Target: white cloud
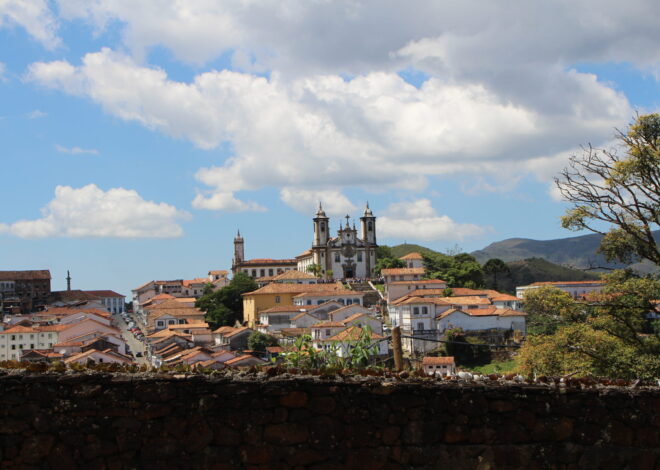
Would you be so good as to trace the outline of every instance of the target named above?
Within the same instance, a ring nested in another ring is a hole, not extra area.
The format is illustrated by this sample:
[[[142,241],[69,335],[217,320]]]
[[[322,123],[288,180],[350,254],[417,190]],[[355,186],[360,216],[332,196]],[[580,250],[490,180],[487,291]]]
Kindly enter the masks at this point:
[[[48,49],[53,49],[59,46],[61,42],[57,35],[57,22],[48,4],[48,0],[0,0],[0,27],[18,25],[22,27],[35,39]]]
[[[428,199],[420,199],[409,202],[392,203],[379,219],[379,236],[388,239],[434,241],[460,241],[467,238],[479,236],[485,233],[487,229],[478,225],[467,223],[458,223],[445,215],[438,215]]]
[[[43,118],[47,116],[47,113],[37,109],[27,113],[27,117],[30,119],[38,119]]]
[[[570,98],[572,102],[545,113],[541,104],[529,100],[520,104],[498,95],[483,84],[448,82],[432,76],[419,89],[407,83],[394,72],[374,72],[348,80],[336,75],[318,75],[290,80],[275,72],[268,78],[225,70],[200,73],[189,83],[171,81],[163,70],[142,66],[123,54],[106,49],[85,55],[79,67],[63,61],[31,64],[27,77],[38,84],[94,100],[108,113],[128,121],[133,121],[176,138],[184,138],[207,150],[229,140],[236,154],[219,166],[201,169],[195,177],[208,188],[200,192],[192,204],[197,208],[237,211],[263,209],[254,203],[239,200],[235,193],[273,187],[310,191],[326,191],[358,186],[370,190],[402,189],[416,191],[424,189],[430,177],[459,172],[471,174],[499,174],[504,165],[516,172],[530,171],[523,163],[535,158],[558,153],[586,139],[600,141],[610,136],[613,128],[631,115],[627,100],[589,75],[570,72],[568,78],[579,85]]]
[[[42,218],[34,220],[21,220],[8,225],[0,223],[0,232],[4,231],[21,238],[68,237],[72,238],[101,237],[126,238],[170,238],[183,236],[183,230],[177,221],[190,219],[189,214],[165,203],[146,201],[135,191],[122,188],[114,188],[104,191],[92,184],[77,189],[67,186],[56,186],[55,197],[41,210]]]
[[[343,194],[339,191],[335,190],[310,190],[300,189],[293,187],[285,187],[280,192],[280,196],[283,202],[299,212],[307,215],[315,213],[318,208],[319,203],[322,203],[323,208],[327,215],[332,216],[343,216],[356,210],[356,206]]]
[[[84,154],[99,155],[99,151],[95,149],[86,149],[79,147],[75,146],[70,148],[66,147],[56,144],[55,147],[58,152],[63,153],[75,155]]]

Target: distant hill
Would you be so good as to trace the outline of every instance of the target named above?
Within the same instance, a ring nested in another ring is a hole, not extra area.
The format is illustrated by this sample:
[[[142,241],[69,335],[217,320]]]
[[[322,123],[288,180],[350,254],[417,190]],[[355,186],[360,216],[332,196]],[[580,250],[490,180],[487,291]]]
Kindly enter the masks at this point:
[[[541,258],[556,264],[582,269],[595,266],[611,268],[621,268],[626,266],[619,263],[609,263],[605,261],[604,257],[596,252],[602,237],[599,233],[580,236],[550,240],[538,240],[519,238],[513,238],[493,243],[482,249],[471,253],[481,264],[492,258],[499,258],[506,262],[535,258]],[[631,267],[642,272],[653,272],[658,268],[649,262],[637,263]],[[660,240],[660,231],[655,231],[656,240]]]
[[[504,292],[515,293],[515,287],[529,284],[534,282],[551,281],[577,281],[598,279],[598,275],[593,273],[586,272],[582,270],[574,269],[556,264],[541,258],[531,258],[506,262],[511,274],[498,276],[497,285],[498,290]],[[422,254],[437,253],[433,250],[416,244],[402,244],[390,247],[395,256],[400,257],[413,252],[418,252]],[[482,264],[491,257],[485,259],[479,260]],[[491,279],[487,277],[487,283],[490,283]]]
[[[510,270],[510,276],[499,275],[497,282],[497,290],[504,292],[515,293],[515,287],[530,284],[534,282],[553,281],[573,281],[594,280],[600,278],[597,274],[561,266],[540,258],[529,258],[531,259],[519,260],[506,263]]]

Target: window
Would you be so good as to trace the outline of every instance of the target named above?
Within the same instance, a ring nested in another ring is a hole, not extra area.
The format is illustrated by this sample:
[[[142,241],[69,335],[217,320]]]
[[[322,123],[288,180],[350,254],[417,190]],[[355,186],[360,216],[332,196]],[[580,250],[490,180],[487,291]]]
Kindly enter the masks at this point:
[[[35,347],[33,343],[31,344],[30,345],[30,349],[34,349]]]
[[[311,300],[307,300],[306,303],[308,305],[312,305],[312,301]]]
[[[11,340],[14,341],[16,340],[16,335],[11,335]]]
[[[321,232],[325,232],[325,225],[326,224],[322,223],[320,225],[320,230]]]
[[[260,277],[265,277],[265,269],[260,269]]]
[[[423,308],[422,306],[421,313],[424,315],[428,314],[428,309],[425,305]]]
[[[418,315],[419,313],[419,307],[414,307],[413,310],[413,314]]]
[[[358,252],[357,255],[357,260],[358,262],[362,262],[362,252]]]
[[[422,322],[418,322],[417,325],[417,330],[424,330],[424,323]]]
[[[256,277],[257,273],[256,269],[252,269],[252,277]]]
[[[373,231],[373,222],[369,221],[371,222],[368,222],[368,231]]]
[[[14,350],[16,349],[16,345],[11,345],[11,349]]]
[[[340,254],[339,253],[335,253],[335,262],[339,262],[341,261],[340,256]]]
[[[360,299],[356,299],[358,298],[354,299],[353,298],[353,303],[359,305],[360,305]]]
[[[330,336],[331,335],[331,331],[330,329],[326,329],[325,332],[326,336]]]
[[[158,321],[157,324],[157,326],[162,327],[164,326],[164,322],[162,321]]]
[[[275,299],[275,303],[280,303],[281,299],[280,296],[276,296]]]
[[[274,272],[272,268],[271,267],[268,271],[268,275],[271,276],[275,275],[274,274]]]

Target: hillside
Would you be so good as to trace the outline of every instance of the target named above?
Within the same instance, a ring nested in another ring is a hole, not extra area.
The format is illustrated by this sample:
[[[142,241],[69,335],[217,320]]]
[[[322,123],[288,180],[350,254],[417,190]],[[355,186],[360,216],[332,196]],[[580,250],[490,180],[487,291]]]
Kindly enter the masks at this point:
[[[497,289],[503,292],[515,293],[516,286],[528,285],[534,282],[553,281],[573,281],[594,280],[600,277],[596,274],[561,266],[540,258],[530,258],[506,263],[510,270],[510,275],[499,278],[497,284]]]
[[[597,251],[602,236],[598,234],[591,234],[581,236],[550,240],[536,240],[520,238],[513,238],[493,243],[482,249],[471,253],[481,263],[485,263],[488,259],[497,258],[507,262],[532,258],[541,258],[556,264],[582,269],[596,266],[612,268],[621,268],[625,266],[618,263],[608,263]],[[648,262],[635,264],[631,267],[642,272],[652,272],[658,268]],[[655,235],[657,240],[660,240],[660,231],[656,231]]]
[[[502,275],[498,277],[497,286],[498,290],[504,292],[515,293],[515,287],[541,281],[576,281],[598,279],[598,275],[580,270],[559,265],[538,257],[532,257],[527,259],[511,261],[506,263],[510,270],[510,274],[506,276]],[[400,257],[412,252],[418,252],[423,254],[436,253],[434,250],[415,244],[403,244],[390,247],[391,251],[395,256]],[[487,276],[486,280],[488,287],[492,287],[492,279]],[[482,263],[491,258],[484,260],[478,260]]]

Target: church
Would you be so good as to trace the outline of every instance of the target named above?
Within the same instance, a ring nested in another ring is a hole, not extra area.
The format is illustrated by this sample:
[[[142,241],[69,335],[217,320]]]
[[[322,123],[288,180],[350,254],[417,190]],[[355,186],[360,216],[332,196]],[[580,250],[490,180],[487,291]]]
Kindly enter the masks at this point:
[[[376,250],[377,246],[376,229],[376,218],[367,204],[363,215],[360,219],[361,231],[359,238],[354,221],[351,227],[350,215],[346,215],[345,226],[341,220],[336,237],[330,237],[330,231],[329,220],[320,203],[319,208],[313,221],[314,235],[312,247],[297,257],[297,269],[304,272],[308,272],[309,267],[315,265],[321,277],[328,279],[370,278],[374,276],[374,270],[376,263]]]

